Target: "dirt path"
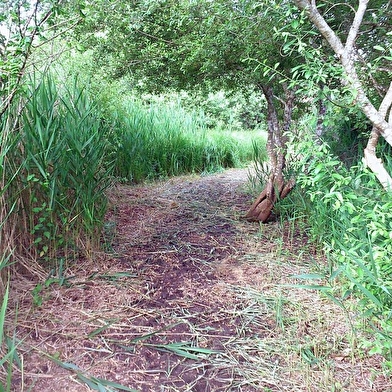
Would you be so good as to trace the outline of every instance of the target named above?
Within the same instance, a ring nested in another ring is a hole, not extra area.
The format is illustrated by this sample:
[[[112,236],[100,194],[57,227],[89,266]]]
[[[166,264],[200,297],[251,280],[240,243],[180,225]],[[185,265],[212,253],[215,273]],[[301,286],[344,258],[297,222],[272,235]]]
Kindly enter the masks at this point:
[[[352,349],[350,328],[342,311],[318,294],[286,286],[295,281],[289,276],[310,271],[323,263],[314,256],[305,239],[276,223],[263,226],[248,223],[241,218],[253,198],[245,193],[247,170],[228,170],[219,175],[181,177],[160,183],[135,187],[119,186],[112,193],[112,209],[105,226],[105,254],[95,254],[89,262],[84,261],[67,271],[68,285],[51,285],[40,293],[44,303],[35,307],[30,293],[37,283],[26,282],[15,291],[14,299],[19,305],[17,336],[24,339],[20,351],[24,371],[15,370],[15,391],[86,391],[107,384],[105,380],[142,392],[175,391],[211,392],[224,391],[389,391],[392,386],[381,374],[379,357],[362,358]]]

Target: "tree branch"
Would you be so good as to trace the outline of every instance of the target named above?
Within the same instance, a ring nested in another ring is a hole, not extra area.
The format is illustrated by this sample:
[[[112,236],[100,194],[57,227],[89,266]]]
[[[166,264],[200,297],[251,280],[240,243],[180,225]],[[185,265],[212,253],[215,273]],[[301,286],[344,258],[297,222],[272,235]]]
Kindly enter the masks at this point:
[[[341,63],[348,77],[346,84],[351,85],[356,93],[356,101],[364,113],[385,139],[392,147],[392,125],[385,120],[385,116],[381,116],[377,109],[376,109],[367,96],[355,68],[353,58],[353,53],[346,51],[340,39],[327,23],[314,4],[310,5],[307,0],[293,0],[298,7],[306,12],[309,18],[328,42],[331,47],[338,56]],[[360,4],[353,22],[357,23],[363,18],[364,8],[367,4],[368,0],[359,0]],[[359,27],[352,25],[350,41],[355,40]]]
[[[314,24],[327,41],[336,54],[340,56],[344,53],[344,47],[341,41],[322,16],[319,12],[316,5],[314,0],[311,5],[307,0],[294,0],[294,2],[298,7],[306,12],[309,18]]]
[[[356,11],[354,19],[349,31],[345,46],[345,51],[348,55],[352,54],[356,38],[363,20],[364,15],[366,11],[369,0],[359,0],[359,5],[357,11]]]

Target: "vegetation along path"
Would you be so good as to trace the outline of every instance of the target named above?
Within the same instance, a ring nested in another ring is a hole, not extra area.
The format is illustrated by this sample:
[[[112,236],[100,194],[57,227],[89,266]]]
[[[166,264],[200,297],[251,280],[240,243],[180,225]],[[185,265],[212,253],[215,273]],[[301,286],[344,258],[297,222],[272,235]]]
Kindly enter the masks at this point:
[[[19,303],[17,336],[24,339],[19,349],[24,371],[15,375],[14,390],[53,391],[120,390],[120,384],[128,390],[147,391],[382,391],[392,390],[392,385],[381,375],[380,358],[360,356],[351,344],[351,332],[343,312],[327,299],[314,292],[291,287],[296,281],[289,276],[308,272],[322,264],[304,238],[298,235],[287,225],[272,223],[261,225],[247,222],[242,218],[254,196],[246,193],[247,169],[232,169],[215,175],[178,177],[164,182],[138,186],[119,185],[111,191],[111,207],[105,226],[105,253],[92,255],[91,261],[82,261],[66,274],[64,281],[45,285],[33,299],[30,294],[36,282],[14,282],[14,291]]]

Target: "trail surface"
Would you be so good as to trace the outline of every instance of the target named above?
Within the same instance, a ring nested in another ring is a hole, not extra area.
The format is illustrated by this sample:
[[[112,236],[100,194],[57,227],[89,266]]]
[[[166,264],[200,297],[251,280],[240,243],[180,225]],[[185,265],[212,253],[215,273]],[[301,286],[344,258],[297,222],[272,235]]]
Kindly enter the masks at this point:
[[[286,286],[296,282],[290,276],[321,268],[323,260],[318,259],[304,237],[297,234],[293,226],[274,223],[262,226],[241,219],[253,198],[246,193],[247,171],[235,169],[209,176],[188,176],[142,186],[117,186],[111,193],[111,207],[105,226],[103,246],[105,253],[92,255],[91,260],[81,260],[67,271],[69,285],[51,285],[42,291],[43,301],[41,306],[34,305],[30,294],[36,282],[23,282],[23,288],[15,284],[15,300],[20,302],[17,334],[23,341],[20,349],[25,372],[16,371],[14,391],[87,391],[91,387],[105,386],[113,382],[141,392],[176,391],[210,392],[227,391],[391,391],[391,382],[382,376],[379,357],[360,358],[350,345],[351,333],[343,311],[316,293]]]

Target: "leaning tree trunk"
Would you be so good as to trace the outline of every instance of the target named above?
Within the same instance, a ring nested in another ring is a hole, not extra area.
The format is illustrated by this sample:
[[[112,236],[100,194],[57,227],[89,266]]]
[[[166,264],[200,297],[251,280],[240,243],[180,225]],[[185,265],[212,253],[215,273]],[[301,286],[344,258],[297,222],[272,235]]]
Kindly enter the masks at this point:
[[[351,25],[345,43],[342,42],[338,35],[328,24],[317,8],[316,0],[293,0],[298,8],[305,11],[309,18],[327,41],[339,60],[348,78],[342,79],[342,83],[347,86],[356,93],[355,102],[362,111],[371,122],[373,127],[367,146],[364,151],[364,164],[370,168],[386,191],[392,192],[392,177],[386,169],[381,159],[376,156],[376,148],[379,137],[383,136],[386,142],[392,146],[392,81],[390,83],[386,93],[378,110],[374,106],[366,92],[356,68],[357,54],[356,41],[369,1],[370,0],[358,0],[358,5]]]
[[[267,222],[271,215],[276,201],[283,198],[288,195],[295,185],[295,179],[285,180],[283,172],[286,163],[287,145],[287,138],[286,134],[290,129],[295,95],[295,91],[284,87],[286,99],[283,103],[284,107],[283,120],[283,124],[279,121],[275,103],[275,98],[273,92],[272,87],[263,85],[262,89],[267,102],[267,115],[268,131],[267,150],[270,162],[270,174],[266,186],[249,210],[246,215],[246,219],[253,221]]]

